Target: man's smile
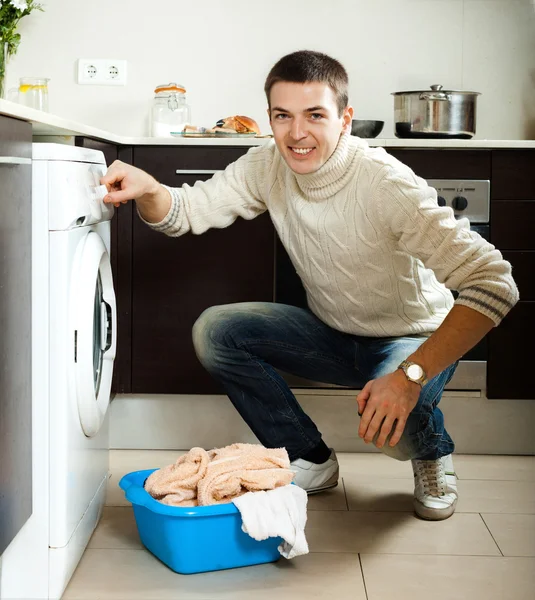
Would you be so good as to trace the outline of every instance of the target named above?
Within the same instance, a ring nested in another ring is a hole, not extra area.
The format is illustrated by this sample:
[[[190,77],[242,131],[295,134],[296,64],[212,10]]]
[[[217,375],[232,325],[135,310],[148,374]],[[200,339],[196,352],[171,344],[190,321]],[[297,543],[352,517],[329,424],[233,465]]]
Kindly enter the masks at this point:
[[[297,147],[292,147],[290,146],[289,148],[293,154],[302,157],[307,156],[316,148],[314,147],[305,148]]]

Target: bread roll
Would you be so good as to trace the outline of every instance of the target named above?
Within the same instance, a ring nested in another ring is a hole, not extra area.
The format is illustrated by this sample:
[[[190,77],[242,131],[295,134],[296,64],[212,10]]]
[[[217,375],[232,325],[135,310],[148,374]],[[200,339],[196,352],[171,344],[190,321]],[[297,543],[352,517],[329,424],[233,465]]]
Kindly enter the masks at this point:
[[[219,129],[234,131],[238,133],[253,133],[260,134],[260,129],[256,121],[246,116],[232,116],[218,121],[215,129]]]

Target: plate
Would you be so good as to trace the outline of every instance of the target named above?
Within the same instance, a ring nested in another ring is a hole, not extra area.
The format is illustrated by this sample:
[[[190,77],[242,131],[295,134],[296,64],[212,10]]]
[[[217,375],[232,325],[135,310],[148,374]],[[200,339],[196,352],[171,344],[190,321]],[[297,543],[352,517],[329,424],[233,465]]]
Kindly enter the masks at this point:
[[[181,131],[183,132],[171,132],[171,135],[177,137],[184,137],[205,138],[211,138],[215,137],[215,133],[197,132],[187,132]]]
[[[251,133],[240,133],[232,131],[228,131],[228,132],[219,130],[215,132],[216,137],[240,137],[238,138],[247,137],[256,137],[257,134],[253,132]]]

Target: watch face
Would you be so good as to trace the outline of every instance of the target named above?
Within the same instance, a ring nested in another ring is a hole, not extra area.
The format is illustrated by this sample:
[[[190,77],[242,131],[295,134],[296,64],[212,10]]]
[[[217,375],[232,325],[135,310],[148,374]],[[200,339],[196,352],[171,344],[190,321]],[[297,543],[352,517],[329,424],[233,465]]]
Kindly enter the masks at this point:
[[[407,369],[407,374],[410,379],[416,380],[420,379],[423,375],[423,368],[416,364],[411,364]]]

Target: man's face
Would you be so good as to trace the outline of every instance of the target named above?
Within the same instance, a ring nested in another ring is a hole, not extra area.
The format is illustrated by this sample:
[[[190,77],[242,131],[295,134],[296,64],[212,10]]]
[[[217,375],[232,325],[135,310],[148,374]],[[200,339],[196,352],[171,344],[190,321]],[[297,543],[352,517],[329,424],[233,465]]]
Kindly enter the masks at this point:
[[[335,95],[328,84],[316,82],[304,83],[278,82],[272,86],[270,94],[271,109],[268,113],[276,145],[288,165],[295,173],[304,174],[315,172],[327,161],[334,151],[342,133],[350,127],[353,114],[353,107],[347,107],[341,117],[339,115]]]

